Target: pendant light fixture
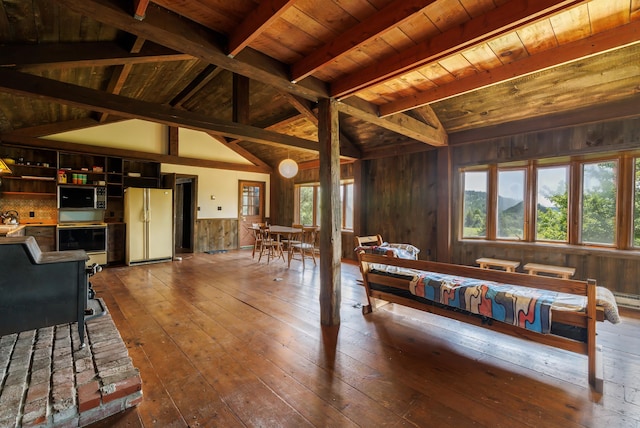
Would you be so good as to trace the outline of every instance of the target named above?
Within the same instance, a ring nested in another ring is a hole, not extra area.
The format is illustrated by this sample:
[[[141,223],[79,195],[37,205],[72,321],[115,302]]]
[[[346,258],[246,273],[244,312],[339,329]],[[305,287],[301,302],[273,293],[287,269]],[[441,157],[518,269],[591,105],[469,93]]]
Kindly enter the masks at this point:
[[[295,176],[298,171],[298,166],[296,162],[288,157],[279,163],[278,169],[281,175],[286,178],[291,178]]]

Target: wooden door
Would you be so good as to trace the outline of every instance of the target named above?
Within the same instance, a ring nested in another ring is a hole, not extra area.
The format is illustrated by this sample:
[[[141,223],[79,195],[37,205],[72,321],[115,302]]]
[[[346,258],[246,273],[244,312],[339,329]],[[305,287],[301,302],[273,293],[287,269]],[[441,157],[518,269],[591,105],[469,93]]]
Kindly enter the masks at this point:
[[[264,222],[265,198],[265,182],[239,181],[239,232],[239,246],[244,247],[253,246],[254,241],[251,229],[252,223],[259,223]]]

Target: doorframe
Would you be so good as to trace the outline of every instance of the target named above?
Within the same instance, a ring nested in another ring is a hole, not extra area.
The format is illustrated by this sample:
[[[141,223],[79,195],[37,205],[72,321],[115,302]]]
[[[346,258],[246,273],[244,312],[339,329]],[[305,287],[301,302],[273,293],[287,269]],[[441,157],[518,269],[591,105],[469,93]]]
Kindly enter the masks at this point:
[[[191,245],[189,249],[192,254],[196,249],[196,243],[197,233],[196,229],[198,206],[198,202],[197,198],[198,192],[198,175],[171,173],[167,173],[163,175],[164,186],[172,188],[174,197],[173,206],[174,215],[173,228],[174,245],[173,246],[174,258],[176,245],[175,240],[175,233],[178,219],[176,191],[179,179],[185,179],[191,181],[191,205],[190,209],[191,215]]]
[[[266,181],[252,180],[239,179],[237,191],[238,195],[238,204],[237,215],[238,213],[237,222],[238,226],[237,235],[237,245],[238,249],[242,249],[241,242],[241,226],[243,221],[242,218],[243,217],[242,212],[242,190],[245,184],[254,185],[261,185],[262,193],[260,199],[260,207],[261,217],[260,222],[265,222],[267,218],[266,215],[266,191],[267,185]]]

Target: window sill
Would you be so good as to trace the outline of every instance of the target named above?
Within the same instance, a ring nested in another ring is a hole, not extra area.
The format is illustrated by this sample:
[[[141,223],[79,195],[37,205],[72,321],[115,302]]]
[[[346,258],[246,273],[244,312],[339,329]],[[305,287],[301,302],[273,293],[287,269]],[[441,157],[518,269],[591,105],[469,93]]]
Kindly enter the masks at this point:
[[[588,256],[592,255],[597,256],[607,256],[619,258],[634,259],[640,259],[640,249],[621,250],[613,248],[573,245],[557,243],[549,243],[513,241],[497,241],[478,239],[462,239],[457,242],[462,245],[481,245],[485,247],[503,248],[508,247],[528,250],[533,251],[543,251],[563,253],[568,253],[577,255]]]

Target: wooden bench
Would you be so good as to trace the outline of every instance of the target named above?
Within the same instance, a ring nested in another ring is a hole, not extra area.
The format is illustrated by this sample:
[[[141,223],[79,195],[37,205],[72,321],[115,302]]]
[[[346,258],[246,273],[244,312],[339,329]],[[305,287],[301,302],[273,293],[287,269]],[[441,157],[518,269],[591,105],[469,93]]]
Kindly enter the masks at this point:
[[[560,266],[547,265],[534,263],[527,263],[523,268],[531,275],[537,275],[540,273],[545,273],[557,276],[557,277],[565,279],[569,279],[573,276],[575,272],[575,268]]]
[[[358,256],[367,296],[367,304],[362,307],[363,314],[368,314],[375,309],[374,300],[379,299],[436,314],[506,334],[585,355],[588,360],[588,383],[598,392],[602,392],[603,385],[602,348],[596,346],[596,322],[604,320],[603,308],[596,305],[596,280],[581,281],[544,276],[532,275],[489,269],[416,260],[411,260],[373,254],[368,254],[364,251],[359,251]],[[552,310],[551,320],[556,323],[583,328],[586,334],[582,340],[554,334],[541,334],[513,325],[501,322],[487,322],[484,318],[459,310],[454,310],[417,299],[410,292],[412,275],[404,276],[397,273],[389,274],[375,270],[377,265],[386,265],[394,267],[452,275],[546,290],[558,291],[586,297],[586,305],[583,311]]]
[[[515,270],[520,264],[520,262],[516,261],[505,260],[492,258],[480,258],[475,261],[479,264],[479,267],[483,269],[488,269],[492,267],[496,267],[501,268],[508,272],[515,272]]]

